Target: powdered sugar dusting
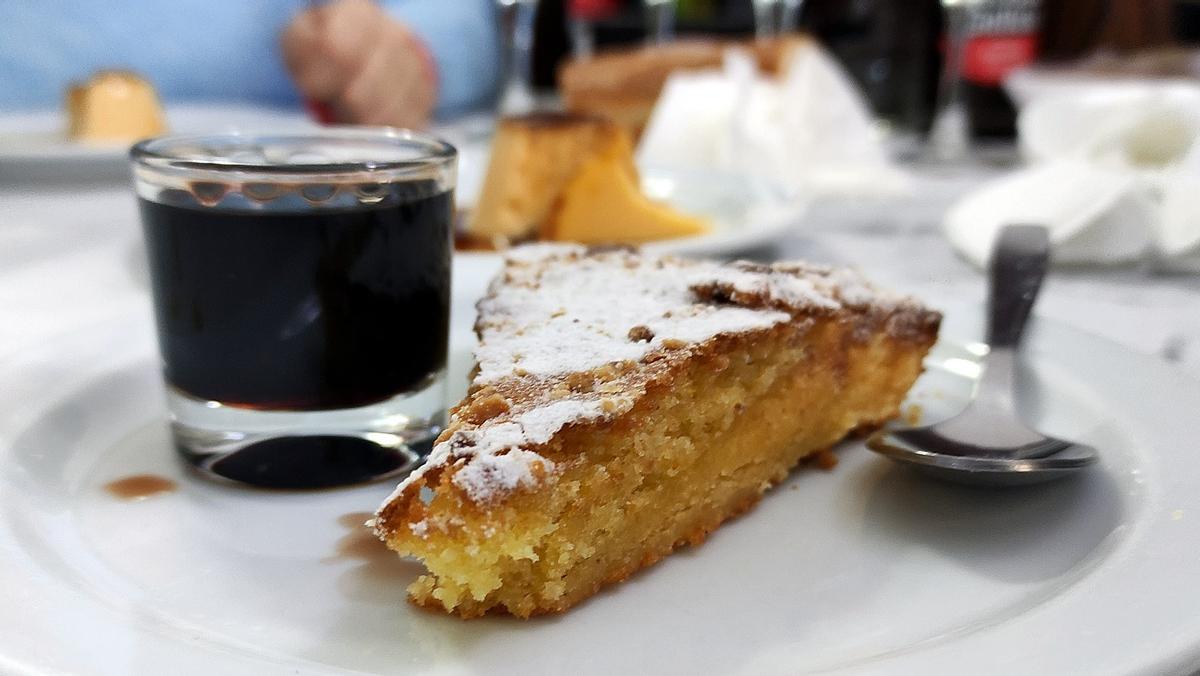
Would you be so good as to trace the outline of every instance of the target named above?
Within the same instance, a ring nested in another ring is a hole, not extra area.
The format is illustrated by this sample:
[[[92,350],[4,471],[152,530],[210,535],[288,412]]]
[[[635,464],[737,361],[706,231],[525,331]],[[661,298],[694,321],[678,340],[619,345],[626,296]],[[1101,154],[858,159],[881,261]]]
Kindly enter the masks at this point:
[[[810,276],[800,276],[789,270],[763,266],[747,266],[741,267],[726,266],[704,271],[697,283],[704,284],[713,284],[738,294],[760,297],[769,303],[791,307],[808,307],[830,309],[838,309],[840,304],[827,289],[821,290]]]
[[[546,471],[552,471],[555,465],[545,458],[531,451],[520,449],[513,449],[501,455],[495,454],[480,454],[453,477],[453,482],[465,491],[470,499],[478,503],[486,503],[499,493],[512,491],[521,486],[534,486],[537,482],[537,477],[534,472],[535,465],[540,463]]]
[[[542,244],[533,252],[519,250],[488,298],[480,302],[480,345],[474,353],[480,368],[476,382],[483,384],[514,376],[542,376],[591,370],[612,362],[637,361],[669,340],[699,343],[718,335],[766,328],[790,319],[786,312],[700,302],[691,288],[694,281],[735,274],[740,283],[763,285],[789,303],[837,307],[837,302],[818,293],[810,282],[781,274],[777,281],[710,262],[657,259],[623,251],[581,257],[575,248],[557,250]],[[630,341],[629,330],[637,325],[651,328],[656,338],[649,341]]]
[[[598,400],[563,399],[519,414],[516,418],[523,429],[526,439],[533,444],[542,444],[548,442],[563,425],[571,421],[585,422],[602,417],[604,413]]]
[[[476,387],[515,381],[545,382],[615,364],[643,361],[650,353],[705,343],[720,335],[760,330],[793,320],[794,314],[835,311],[843,307],[890,306],[907,300],[880,292],[854,271],[795,263],[760,264],[741,262],[729,264],[651,257],[624,250],[590,253],[578,246],[542,244],[511,249],[504,272],[492,284],[488,296],[479,302]],[[533,404],[526,402],[474,425],[459,422],[453,432],[433,449],[426,464],[406,478],[383,505],[387,505],[434,468],[459,467],[451,480],[475,503],[486,504],[521,487],[529,487],[555,471],[555,464],[536,452],[537,447],[550,441],[563,427],[621,414],[634,404],[633,398],[570,393]]]
[[[588,249],[582,245],[546,242],[533,242],[510,249],[505,252],[506,262],[511,263],[515,262],[528,264],[551,258],[569,255],[585,255]]]
[[[920,305],[915,299],[881,289],[871,283],[857,271],[849,268],[830,268],[810,266],[810,269],[820,270],[816,283],[818,287],[833,295],[844,305],[857,308],[869,306],[892,308],[901,305],[910,305],[914,307]]]
[[[456,430],[451,436],[435,446],[425,464],[404,479],[382,504],[386,505],[401,495],[407,487],[419,481],[430,468],[449,466],[461,459],[472,459],[454,477],[453,481],[476,503],[487,504],[498,495],[535,482],[534,464],[540,463],[543,473],[550,474],[556,467],[552,461],[523,447],[546,443],[563,427],[569,423],[593,420],[606,415],[599,400],[564,399],[531,409],[505,420],[488,420],[478,427]]]

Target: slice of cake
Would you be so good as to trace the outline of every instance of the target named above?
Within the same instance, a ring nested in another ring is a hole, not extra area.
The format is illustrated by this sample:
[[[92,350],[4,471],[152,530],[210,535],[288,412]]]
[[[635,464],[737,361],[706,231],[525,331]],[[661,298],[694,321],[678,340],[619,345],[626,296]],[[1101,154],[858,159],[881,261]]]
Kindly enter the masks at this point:
[[[71,85],[67,92],[66,105],[68,117],[68,136],[73,139],[88,142],[130,142],[159,135],[166,131],[165,117],[156,92],[151,84],[131,71],[109,70],[96,73],[85,83]]]
[[[631,140],[626,132],[612,122],[596,116],[556,113],[537,113],[500,119],[481,195],[467,222],[468,240],[500,248],[509,243],[538,239],[586,243],[625,244],[703,233],[710,228],[704,220],[676,212],[667,205],[654,202],[641,193]]]
[[[880,292],[852,271],[795,263],[715,263],[651,257],[624,250],[600,252],[545,246],[514,249],[504,270],[479,305],[477,363],[468,397],[458,405],[426,464],[403,482],[378,510],[374,530],[397,553],[418,557],[429,571],[409,588],[412,601],[469,618],[496,610],[522,616],[563,610],[686,544],[698,544],[726,519],[749,509],[803,457],[827,449],[856,428],[875,426],[895,415],[937,333],[940,315],[909,299]]]

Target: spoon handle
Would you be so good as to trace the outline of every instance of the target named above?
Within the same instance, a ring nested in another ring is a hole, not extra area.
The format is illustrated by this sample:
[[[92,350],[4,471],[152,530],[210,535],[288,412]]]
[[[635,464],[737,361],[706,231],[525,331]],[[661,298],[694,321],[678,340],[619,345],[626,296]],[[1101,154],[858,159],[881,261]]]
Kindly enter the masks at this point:
[[[990,265],[989,314],[988,342],[992,349],[1003,348],[1016,348],[1020,341],[1027,320],[1036,298],[1048,265],[1050,245],[1047,228],[1034,225],[1011,225],[1002,229],[993,252]]]

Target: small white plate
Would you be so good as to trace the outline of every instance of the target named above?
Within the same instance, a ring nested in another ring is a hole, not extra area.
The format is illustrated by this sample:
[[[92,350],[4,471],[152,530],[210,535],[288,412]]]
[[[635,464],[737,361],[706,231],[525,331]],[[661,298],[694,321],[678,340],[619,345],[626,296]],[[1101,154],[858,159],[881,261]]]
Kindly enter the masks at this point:
[[[37,111],[0,115],[0,178],[58,176],[65,170],[100,172],[126,171],[129,143],[88,143],[71,140],[65,134],[67,123],[61,111]],[[260,130],[295,131],[315,128],[315,124],[298,111],[239,104],[179,104],[166,107],[167,124],[173,133],[211,133],[236,130]]]
[[[639,245],[642,250],[653,253],[719,258],[770,245],[794,227],[803,216],[805,206],[771,183],[744,175],[702,170],[684,172],[668,169],[642,168],[642,188],[647,195],[670,204],[681,211],[707,218],[714,229],[703,235],[654,241]],[[455,253],[455,294],[478,297],[484,293],[488,281],[503,266],[503,255],[495,252],[459,251]]]
[[[734,172],[705,169],[684,170],[650,165],[638,165],[642,190],[649,197],[667,203],[682,212],[706,218],[713,227],[712,231],[703,235],[650,242],[641,246],[646,251],[694,256],[722,257],[772,244],[800,222],[808,206],[807,200],[795,191],[767,179]],[[435,129],[455,144],[459,151],[458,180],[456,198],[459,209],[470,210],[476,202],[485,178],[490,150],[490,138],[486,132],[477,130],[475,135]],[[468,264],[495,271],[500,266],[500,257],[493,252],[462,252],[459,256],[474,260]],[[472,117],[463,124],[483,127],[483,122]]]
[[[705,235],[656,241],[645,244],[642,248],[652,252],[699,256],[720,256],[770,244],[798,223],[807,205],[797,196],[763,178],[730,172],[700,169],[688,171],[650,166],[640,168],[643,192],[650,197],[670,204],[681,212],[704,217],[712,224],[713,230]]]
[[[143,313],[102,323],[83,333],[0,359],[0,672],[130,674],[327,674],[348,670],[397,673],[754,674],[836,670],[847,673],[1161,673],[1186,671],[1200,665],[1200,588],[1194,583],[1200,557],[1200,461],[1193,450],[1200,385],[1148,358],[1048,321],[1036,322],[1028,349],[1037,373],[1023,378],[1021,397],[1028,419],[1048,432],[1093,444],[1102,451],[1102,465],[1075,480],[1009,492],[972,490],[927,482],[848,441],[833,472],[802,469],[769,493],[755,510],[721,528],[702,546],[686,549],[562,615],[522,621],[497,616],[468,622],[413,608],[404,601],[404,588],[420,570],[374,544],[356,524],[391,490],[391,484],[306,493],[245,490],[205,482],[184,472],[169,448],[149,318]],[[924,407],[926,421],[949,415],[964,404],[977,371],[977,314],[951,310],[941,341],[910,400]],[[101,488],[107,481],[143,472],[179,481],[178,491],[137,502],[118,501]],[[458,297],[451,377],[462,387],[468,366],[470,298]]]
[[[639,245],[642,250],[654,253],[719,258],[770,245],[793,228],[804,215],[804,205],[787,197],[780,189],[747,176],[706,171],[682,172],[665,169],[641,169],[643,189],[650,196],[668,203],[683,212],[706,217],[713,227],[712,231],[703,235],[654,241]],[[484,293],[489,280],[503,265],[503,255],[495,252],[459,251],[455,253],[455,294],[478,297]]]

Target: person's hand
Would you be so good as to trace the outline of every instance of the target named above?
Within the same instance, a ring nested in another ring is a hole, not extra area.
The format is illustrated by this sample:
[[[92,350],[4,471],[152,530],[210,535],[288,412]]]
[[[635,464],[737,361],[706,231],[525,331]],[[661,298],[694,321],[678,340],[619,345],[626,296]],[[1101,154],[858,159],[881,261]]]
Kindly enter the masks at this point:
[[[302,94],[311,101],[328,107],[337,122],[357,124],[421,127],[429,121],[436,97],[436,78],[433,64],[423,45],[404,25],[394,20],[371,0],[335,0],[327,4],[305,10],[294,18],[282,34],[282,49],[285,62]]]

